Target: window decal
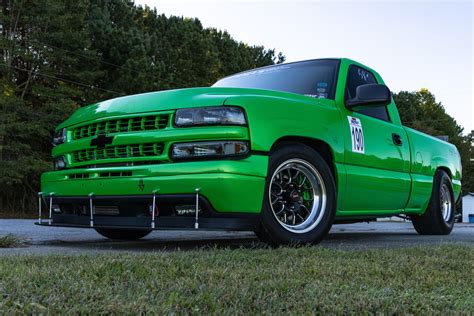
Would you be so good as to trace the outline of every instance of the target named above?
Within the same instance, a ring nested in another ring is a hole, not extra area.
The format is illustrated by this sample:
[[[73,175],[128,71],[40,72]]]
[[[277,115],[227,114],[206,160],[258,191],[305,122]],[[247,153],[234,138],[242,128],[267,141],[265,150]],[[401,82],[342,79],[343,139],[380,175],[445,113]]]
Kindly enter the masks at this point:
[[[368,72],[360,68],[357,69],[359,77],[364,81],[367,82],[369,81],[370,75]]]

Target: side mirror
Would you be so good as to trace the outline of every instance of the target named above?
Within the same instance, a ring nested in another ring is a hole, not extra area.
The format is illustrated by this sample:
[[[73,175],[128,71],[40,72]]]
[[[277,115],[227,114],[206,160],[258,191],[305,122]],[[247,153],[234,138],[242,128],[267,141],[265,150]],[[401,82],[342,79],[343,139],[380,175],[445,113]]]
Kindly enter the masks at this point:
[[[345,102],[346,107],[351,108],[358,106],[371,106],[376,107],[381,106],[385,106],[391,103],[391,93],[388,87],[384,85],[380,84],[364,84],[366,85],[361,85],[356,88],[356,96],[352,99]]]

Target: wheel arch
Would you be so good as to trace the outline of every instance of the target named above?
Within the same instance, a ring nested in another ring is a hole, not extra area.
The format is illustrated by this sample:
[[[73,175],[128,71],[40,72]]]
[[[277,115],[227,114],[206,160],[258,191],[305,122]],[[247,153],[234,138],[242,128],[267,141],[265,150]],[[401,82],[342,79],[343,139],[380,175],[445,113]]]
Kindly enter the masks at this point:
[[[332,149],[330,145],[326,142],[322,140],[314,138],[299,136],[285,136],[276,140],[272,145],[270,149],[270,153],[275,150],[289,143],[300,143],[305,145],[311,148],[319,153],[328,165],[335,180],[337,184],[336,172],[335,167],[334,154]]]
[[[448,175],[450,178],[451,179],[452,179],[452,175],[453,176],[451,171],[448,167],[444,166],[438,166],[436,170],[435,171],[435,175],[432,176],[434,177],[439,170],[445,171]]]
[[[456,197],[456,194],[455,189],[453,186],[453,190],[456,207],[459,211],[461,209],[460,202],[462,197],[461,190],[459,192]],[[448,167],[444,166],[440,166],[436,169],[435,173],[439,171],[440,170],[445,171],[451,180],[452,182],[453,180],[453,175],[451,171]],[[432,179],[435,180],[434,179],[435,174]],[[433,188],[434,186],[434,182],[433,180]]]

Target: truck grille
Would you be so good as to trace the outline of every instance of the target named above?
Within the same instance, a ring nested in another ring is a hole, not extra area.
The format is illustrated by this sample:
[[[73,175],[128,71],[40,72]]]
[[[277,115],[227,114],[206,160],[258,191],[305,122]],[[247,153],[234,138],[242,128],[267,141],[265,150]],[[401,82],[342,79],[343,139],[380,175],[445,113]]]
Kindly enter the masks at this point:
[[[113,146],[108,146],[102,149],[93,148],[76,151],[71,153],[72,157],[73,163],[87,162],[91,161],[108,159],[123,158],[150,157],[159,156],[163,153],[164,143],[144,143],[142,144],[119,145]]]
[[[159,114],[161,115],[156,115],[140,117],[136,117],[121,119],[114,119],[86,125],[75,128],[72,131],[72,139],[77,140],[82,138],[91,137],[101,134],[109,134],[123,132],[133,132],[153,130],[164,129],[168,124],[170,114]]]
[[[108,172],[92,173],[77,173],[68,175],[68,179],[75,180],[75,179],[79,179],[79,180],[92,178],[97,177],[101,178],[118,177],[129,177],[133,175],[134,174],[130,171],[112,171]]]

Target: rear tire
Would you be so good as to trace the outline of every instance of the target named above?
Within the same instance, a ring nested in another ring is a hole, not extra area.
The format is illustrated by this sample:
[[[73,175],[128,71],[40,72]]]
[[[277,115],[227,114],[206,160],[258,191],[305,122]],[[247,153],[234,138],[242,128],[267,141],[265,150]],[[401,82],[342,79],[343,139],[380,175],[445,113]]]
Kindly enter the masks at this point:
[[[455,203],[451,180],[447,173],[442,170],[438,170],[435,175],[433,185],[433,189],[430,201],[426,211],[423,215],[417,216],[410,216],[414,227],[417,232],[422,235],[449,235],[453,228],[455,219]]]
[[[320,242],[329,231],[334,220],[336,207],[336,193],[333,175],[328,165],[318,152],[305,145],[297,143],[286,143],[270,153],[269,166],[261,215],[261,230],[256,234],[261,240],[273,246],[284,245],[300,245]]]
[[[95,228],[96,232],[105,237],[110,239],[123,240],[137,240],[142,238],[146,236],[151,233],[152,230],[146,230],[148,229],[142,230],[143,229],[138,230],[130,229],[122,229],[100,228]]]

